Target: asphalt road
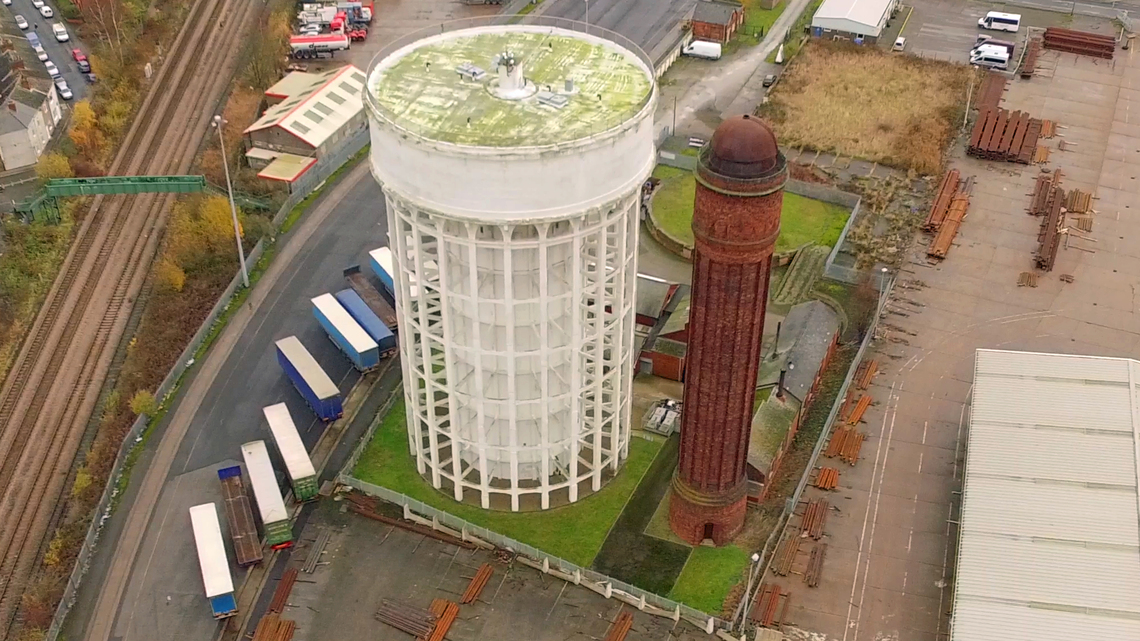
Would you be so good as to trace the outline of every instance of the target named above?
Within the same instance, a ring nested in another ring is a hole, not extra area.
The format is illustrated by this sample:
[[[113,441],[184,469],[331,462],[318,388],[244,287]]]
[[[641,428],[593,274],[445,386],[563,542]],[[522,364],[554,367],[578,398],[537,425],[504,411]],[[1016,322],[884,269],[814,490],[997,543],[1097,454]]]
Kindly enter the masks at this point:
[[[79,48],[88,53],[87,48],[77,40],[74,27],[66,23],[59,13],[58,7],[48,0],[47,4],[55,11],[54,17],[49,19],[41,16],[38,9],[34,8],[31,0],[12,0],[12,5],[3,8],[9,14],[4,18],[7,23],[5,31],[13,34],[19,31],[14,22],[14,15],[22,15],[30,25],[24,34],[36,32],[50,60],[56,64],[74,95],[72,102],[83,99],[88,91],[88,86],[71,56],[71,49]],[[70,38],[68,42],[59,43],[52,33],[51,25],[58,21],[67,27]],[[34,57],[24,62],[30,67],[44,64]]]
[[[220,499],[214,469],[241,460],[240,444],[253,440],[271,438],[260,408],[285,401],[310,451],[324,429],[277,365],[273,342],[295,334],[345,394],[360,378],[311,316],[311,297],[344,288],[342,269],[365,261],[368,251],[386,243],[386,216],[378,187],[366,171],[347,174],[346,179],[359,178],[339,200],[330,202],[331,188],[309,210],[331,205],[334,209],[279,277],[232,349],[194,415],[172,465],[121,603],[112,638],[125,641],[158,638],[202,641],[216,628],[203,596],[196,557],[182,517],[188,506]],[[100,546],[66,629],[69,638],[81,638],[115,546]],[[162,425],[149,443],[136,469],[145,470],[167,426]],[[123,518],[112,519],[103,535],[108,542],[118,540]],[[117,515],[124,516],[131,508],[139,484],[133,482]],[[340,466],[349,446],[344,443],[330,463]],[[346,438],[359,439],[362,421],[357,420]],[[181,396],[166,420],[181,411]],[[393,383],[377,386],[376,394],[385,394]],[[368,399],[363,410],[374,409],[375,399]],[[280,480],[284,485],[283,466],[277,462]],[[235,582],[242,576],[233,566]],[[288,244],[288,236],[277,240]]]
[[[589,0],[546,0],[536,11],[537,15],[565,18],[589,23],[615,32],[630,39],[652,57],[654,48],[678,28],[679,23],[690,15],[697,0]]]

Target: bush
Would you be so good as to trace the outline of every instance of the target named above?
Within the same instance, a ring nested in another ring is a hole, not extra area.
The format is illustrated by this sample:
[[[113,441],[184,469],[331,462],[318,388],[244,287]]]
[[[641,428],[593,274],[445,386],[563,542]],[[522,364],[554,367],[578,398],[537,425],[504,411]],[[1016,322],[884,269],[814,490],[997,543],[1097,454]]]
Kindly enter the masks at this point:
[[[53,152],[41,156],[36,166],[36,176],[42,180],[65,178],[70,178],[75,175],[68,158],[62,154],[57,152]]]
[[[158,406],[157,400],[153,394],[146,390],[138,390],[132,397],[130,403],[130,410],[137,416],[152,416],[157,412]]]
[[[174,292],[181,292],[184,286],[186,277],[185,272],[176,264],[168,258],[164,258],[159,264],[156,272],[157,285],[165,291]]]

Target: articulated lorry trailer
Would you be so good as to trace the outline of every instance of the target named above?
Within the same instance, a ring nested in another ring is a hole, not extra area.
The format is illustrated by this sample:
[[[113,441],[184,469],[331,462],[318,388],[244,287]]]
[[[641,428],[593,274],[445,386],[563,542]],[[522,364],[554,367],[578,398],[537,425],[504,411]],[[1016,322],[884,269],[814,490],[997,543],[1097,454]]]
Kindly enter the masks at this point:
[[[249,500],[242,479],[242,471],[240,465],[219,469],[217,473],[222,489],[227,520],[238,566],[245,567],[259,563],[263,558],[260,541]]]
[[[189,513],[206,596],[210,603],[212,613],[215,619],[225,619],[238,613],[231,574],[216,509],[212,502],[191,507]]]
[[[274,470],[264,441],[254,441],[242,445],[242,455],[251,480],[252,486],[264,529],[267,541],[273,549],[284,549],[292,546],[293,540],[290,517],[283,500]]]
[[[380,361],[379,348],[377,343],[337,300],[334,296],[326,293],[312,299],[313,313],[318,322],[330,339],[349,360],[358,371],[368,371],[378,366]]]
[[[342,399],[338,388],[295,335],[276,341],[277,360],[294,386],[320,419],[327,422],[340,418],[343,413]]]
[[[318,498],[318,481],[316,472],[306,448],[292,419],[286,404],[279,403],[271,406],[264,407],[263,411],[291,482],[295,499],[299,501],[308,501]]]
[[[370,283],[368,278],[361,270],[360,265],[347,268],[343,272],[344,277],[353,290],[392,332],[398,332],[398,318],[393,307],[380,293],[378,289]]]
[[[394,333],[388,327],[370,308],[356,291],[352,289],[344,289],[333,295],[342,306],[360,325],[377,344],[381,358],[385,358],[394,354],[398,349]]]

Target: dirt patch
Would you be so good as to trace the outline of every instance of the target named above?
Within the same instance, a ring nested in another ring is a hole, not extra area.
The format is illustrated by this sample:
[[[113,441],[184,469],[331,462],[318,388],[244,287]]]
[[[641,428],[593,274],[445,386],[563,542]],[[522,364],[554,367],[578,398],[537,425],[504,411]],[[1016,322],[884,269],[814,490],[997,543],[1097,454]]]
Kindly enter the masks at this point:
[[[971,73],[968,67],[913,57],[892,55],[877,48],[813,41],[797,57],[770,96],[770,101],[758,108],[758,113],[774,124],[781,143],[790,147],[804,147],[822,152],[860,158],[926,174],[938,173],[942,165],[944,150],[954,134],[964,108]]]

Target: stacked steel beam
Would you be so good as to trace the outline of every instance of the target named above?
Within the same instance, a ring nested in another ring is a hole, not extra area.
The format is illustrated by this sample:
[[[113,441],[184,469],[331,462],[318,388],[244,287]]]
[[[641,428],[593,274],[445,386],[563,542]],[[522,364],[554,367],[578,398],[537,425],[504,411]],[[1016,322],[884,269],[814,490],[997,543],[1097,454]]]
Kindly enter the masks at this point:
[[[825,499],[816,499],[809,502],[800,523],[800,532],[801,536],[809,536],[818,541],[823,535],[823,531],[829,508],[829,502]]]
[[[1048,199],[1047,212],[1042,223],[1038,238],[1039,244],[1036,254],[1036,265],[1045,272],[1052,271],[1058,250],[1061,233],[1061,228],[1064,222],[1064,213],[1063,204],[1065,200],[1064,191],[1059,187],[1054,186]]]
[[[1020,70],[1020,76],[1024,79],[1029,79],[1034,75],[1036,68],[1037,60],[1039,56],[1041,48],[1041,40],[1036,38],[1032,38],[1029,43],[1025,59]]]
[[[952,201],[946,218],[928,247],[927,253],[928,257],[940,259],[945,258],[960,226],[965,217],[969,204],[969,195],[962,193],[955,195]]]
[[[779,576],[786,576],[790,574],[795,560],[797,556],[801,538],[800,534],[794,534],[785,538],[783,543],[778,549],[773,560],[772,571]]]
[[[1112,36],[1061,28],[1049,27],[1044,34],[1044,48],[1106,59],[1113,59],[1116,44],[1115,40]]]
[[[439,617],[431,611],[421,609],[406,604],[385,599],[375,614],[376,619],[388,625],[418,638],[425,639],[435,630],[437,621]]]
[[[781,586],[772,584],[761,584],[758,590],[749,616],[751,620],[763,627],[774,628],[779,628],[786,616],[790,599],[790,593],[783,590]]]
[[[977,108],[981,111],[999,108],[1002,99],[1007,85],[1007,77],[992,71],[987,73],[980,88]]]
[[[923,231],[935,232],[940,228],[949,210],[951,202],[959,190],[960,172],[955,169],[947,172],[940,186],[927,218],[922,227]],[[866,389],[864,386],[859,389]]]
[[[973,128],[968,148],[968,155],[984,159],[1015,162],[1028,165],[1032,160],[1041,131],[1041,121],[1035,118],[1031,118],[1027,112],[1016,111],[1011,113],[1003,109],[986,109],[981,112]]]
[[[810,587],[817,587],[819,583],[822,571],[822,566],[827,545],[826,543],[819,543],[814,546],[810,552],[809,560],[803,576],[806,584]]]
[[[470,582],[467,588],[463,594],[460,601],[461,604],[470,604],[476,601],[489,580],[493,573],[492,565],[484,563],[480,567]]]

